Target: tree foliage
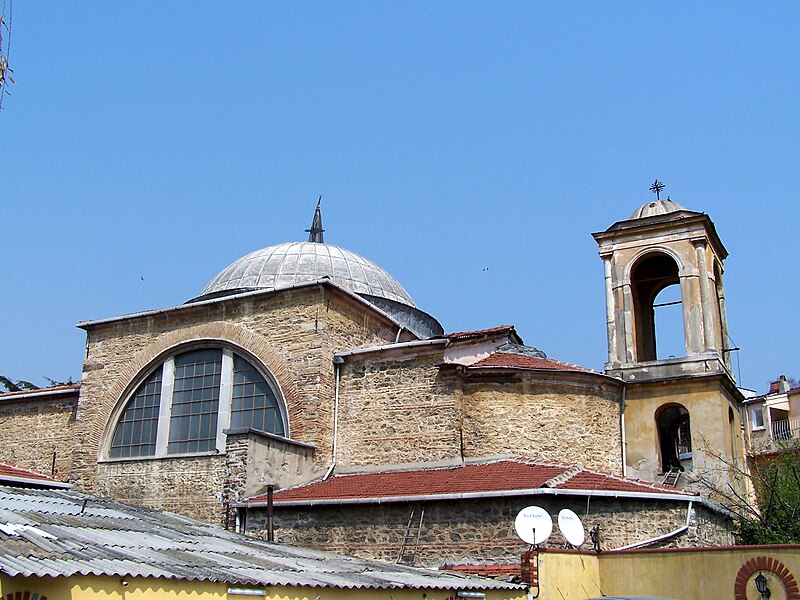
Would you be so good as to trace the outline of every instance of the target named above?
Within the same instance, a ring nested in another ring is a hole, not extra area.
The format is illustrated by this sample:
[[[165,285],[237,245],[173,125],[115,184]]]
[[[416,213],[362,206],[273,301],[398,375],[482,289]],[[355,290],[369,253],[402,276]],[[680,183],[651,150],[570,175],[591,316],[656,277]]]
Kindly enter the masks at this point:
[[[751,464],[750,475],[755,494],[755,503],[740,503],[739,528],[742,544],[777,544],[800,543],[800,448],[783,447],[776,454],[763,456]]]
[[[28,381],[22,380],[13,380],[0,374],[0,388],[4,388],[6,392],[10,392],[31,391],[41,389],[40,387]],[[73,385],[74,383],[70,376],[66,381],[57,381],[47,377],[43,377],[51,384],[46,387],[56,387],[60,386]]]
[[[8,58],[10,53],[12,10],[12,0],[3,0],[0,6],[0,108],[2,108],[2,103],[5,95],[10,93],[7,88],[8,83],[15,84],[15,82],[11,75],[13,71],[9,66]]]
[[[0,385],[8,392],[12,392],[27,391],[39,389],[39,387],[25,380],[19,380],[15,381],[0,374]]]

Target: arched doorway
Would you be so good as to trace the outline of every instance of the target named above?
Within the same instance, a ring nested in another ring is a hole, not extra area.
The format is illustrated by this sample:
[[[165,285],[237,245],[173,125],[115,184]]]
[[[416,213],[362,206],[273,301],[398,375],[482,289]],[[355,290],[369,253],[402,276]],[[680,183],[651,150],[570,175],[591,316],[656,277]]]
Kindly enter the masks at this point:
[[[665,473],[671,470],[692,471],[693,461],[690,415],[686,408],[679,404],[663,405],[656,413],[656,424],[658,435],[660,463],[661,471]]]

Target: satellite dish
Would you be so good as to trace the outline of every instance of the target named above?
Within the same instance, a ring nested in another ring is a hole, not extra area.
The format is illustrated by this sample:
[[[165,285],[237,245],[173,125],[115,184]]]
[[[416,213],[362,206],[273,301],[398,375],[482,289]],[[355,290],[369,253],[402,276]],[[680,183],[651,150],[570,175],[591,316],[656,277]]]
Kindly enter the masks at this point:
[[[576,513],[569,509],[563,509],[559,512],[558,519],[559,528],[565,539],[574,547],[579,547],[585,542],[585,531],[582,523]]]
[[[553,525],[552,520],[548,512],[542,508],[537,506],[530,506],[521,510],[516,517],[515,522],[515,529],[518,536],[525,542],[529,544],[538,544],[544,542],[551,534]]]

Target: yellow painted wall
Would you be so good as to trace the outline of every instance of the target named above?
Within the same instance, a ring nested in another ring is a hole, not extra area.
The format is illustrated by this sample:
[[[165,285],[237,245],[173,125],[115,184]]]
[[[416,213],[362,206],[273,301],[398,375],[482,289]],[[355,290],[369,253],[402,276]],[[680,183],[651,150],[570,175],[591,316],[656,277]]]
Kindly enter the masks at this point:
[[[540,588],[538,598],[534,587],[534,596],[539,600],[584,600],[588,598],[615,595],[655,596],[680,600],[713,600],[734,598],[734,586],[738,572],[748,561],[761,557],[771,558],[781,562],[796,580],[800,582],[800,546],[752,546],[686,550],[651,550],[596,554],[571,551],[550,551],[541,553],[539,563]],[[764,571],[772,593],[771,600],[786,600],[787,596],[782,583],[774,572]],[[755,571],[746,582],[747,600],[759,600],[754,583]]]
[[[734,598],[734,583],[739,569],[751,558],[762,556],[775,558],[784,564],[796,579],[800,579],[800,548],[745,547],[741,548],[715,549],[694,552],[676,551],[661,551],[637,553],[600,554],[601,584],[606,595],[654,595],[686,600],[700,600]],[[786,596],[780,583],[775,576],[767,572],[772,593],[771,600],[785,600]],[[748,600],[754,600],[760,596],[755,591],[755,586],[750,580],[746,586]]]
[[[693,471],[686,474],[689,481],[702,474],[707,479],[719,479],[718,486],[724,489],[729,481],[742,494],[746,493],[745,482],[737,478],[733,469],[720,468],[719,456],[726,462],[744,468],[744,456],[741,435],[741,425],[738,407],[717,379],[709,378],[663,383],[639,384],[628,388],[625,408],[628,476],[657,481],[660,471],[659,443],[655,414],[661,406],[679,403],[689,411],[693,454]]]
[[[548,552],[539,554],[539,579],[540,583],[538,599],[543,600],[582,600],[590,597],[601,596],[601,582],[598,557],[594,554],[586,553],[564,553]],[[536,595],[536,588],[531,591]]]
[[[260,600],[359,600],[455,600],[456,590],[369,589],[357,590],[293,587],[287,586],[266,588],[266,595],[262,597],[227,593],[228,584],[205,582],[134,578],[98,577],[85,576],[65,578],[33,578],[0,576],[0,596],[4,597],[15,592],[29,592],[38,594],[39,599],[46,595],[47,600]],[[486,600],[525,600],[525,594],[518,591],[486,591]]]

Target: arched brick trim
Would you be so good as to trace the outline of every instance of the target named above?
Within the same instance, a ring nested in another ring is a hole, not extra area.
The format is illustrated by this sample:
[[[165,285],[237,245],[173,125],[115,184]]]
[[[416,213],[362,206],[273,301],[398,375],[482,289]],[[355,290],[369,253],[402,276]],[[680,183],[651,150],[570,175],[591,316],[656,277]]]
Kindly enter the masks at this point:
[[[277,350],[262,336],[248,329],[225,322],[214,322],[176,330],[164,334],[137,354],[123,369],[108,392],[104,394],[108,402],[104,403],[89,435],[91,446],[101,451],[104,437],[108,432],[110,421],[120,404],[126,400],[142,371],[157,364],[182,346],[189,344],[222,343],[242,350],[245,355],[250,355],[258,361],[269,371],[279,388],[286,406],[289,432],[293,437],[302,439],[303,425],[300,415],[300,395],[287,363]]]
[[[795,578],[786,566],[776,559],[769,557],[761,556],[750,559],[741,567],[736,576],[734,588],[734,596],[735,600],[747,600],[747,585],[753,575],[759,571],[767,571],[776,575],[781,581],[785,589],[787,600],[800,600],[800,589]]]

